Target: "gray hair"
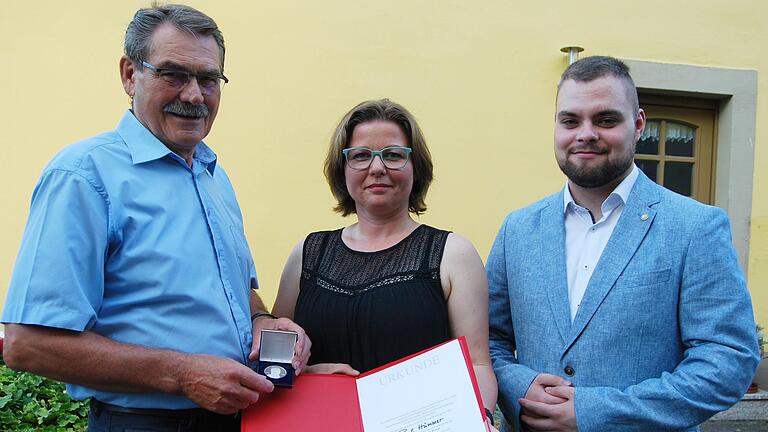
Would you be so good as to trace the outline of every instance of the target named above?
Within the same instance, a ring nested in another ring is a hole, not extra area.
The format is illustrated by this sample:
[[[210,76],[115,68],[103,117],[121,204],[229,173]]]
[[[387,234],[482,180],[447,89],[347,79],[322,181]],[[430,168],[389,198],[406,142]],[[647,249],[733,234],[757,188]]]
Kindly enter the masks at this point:
[[[212,36],[219,47],[221,72],[223,75],[224,69],[225,46],[223,36],[214,20],[200,11],[185,5],[174,4],[162,5],[154,4],[150,7],[138,10],[126,29],[124,45],[125,55],[132,60],[136,68],[140,70],[143,68],[142,61],[146,61],[149,56],[153,32],[162,24],[171,22],[178,30],[185,31],[192,35],[201,37]]]

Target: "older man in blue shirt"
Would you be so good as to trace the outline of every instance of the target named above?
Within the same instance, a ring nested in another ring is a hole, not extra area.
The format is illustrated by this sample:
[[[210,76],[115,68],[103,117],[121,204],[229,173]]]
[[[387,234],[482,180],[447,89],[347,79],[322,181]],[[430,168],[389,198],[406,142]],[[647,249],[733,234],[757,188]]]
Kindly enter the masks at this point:
[[[212,150],[203,142],[216,116],[223,82],[224,40],[214,21],[200,12],[186,6],[170,5],[139,10],[127,29],[120,69],[125,92],[132,98],[132,111],[126,112],[115,130],[74,144],[61,151],[44,170],[33,194],[31,209],[1,321],[6,324],[5,360],[10,367],[29,371],[69,383],[68,390],[75,399],[92,398],[89,430],[122,430],[127,426],[160,430],[240,430],[235,412],[257,401],[260,393],[273,391],[273,384],[247,366],[259,350],[253,335],[264,328],[294,330],[300,334],[294,365],[299,372],[308,359],[310,343],[299,326],[288,320],[271,317],[256,293],[256,273],[244,233],[241,213],[231,183]]]

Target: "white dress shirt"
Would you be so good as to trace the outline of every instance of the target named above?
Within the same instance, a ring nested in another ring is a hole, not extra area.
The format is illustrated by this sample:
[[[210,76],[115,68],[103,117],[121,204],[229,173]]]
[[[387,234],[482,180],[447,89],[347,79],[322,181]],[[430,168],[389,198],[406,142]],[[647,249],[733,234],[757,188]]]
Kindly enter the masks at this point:
[[[568,289],[571,319],[573,322],[594,270],[625,206],[630,192],[639,174],[638,168],[634,165],[631,172],[604,201],[601,206],[602,218],[594,222],[589,210],[576,204],[566,183],[564,190],[565,233],[565,246],[567,267]]]

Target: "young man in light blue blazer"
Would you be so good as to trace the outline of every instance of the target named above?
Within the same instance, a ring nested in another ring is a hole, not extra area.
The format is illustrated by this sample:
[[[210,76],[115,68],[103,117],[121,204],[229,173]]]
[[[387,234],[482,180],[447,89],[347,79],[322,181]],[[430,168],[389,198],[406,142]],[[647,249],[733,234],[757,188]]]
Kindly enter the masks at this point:
[[[499,385],[499,402],[509,429],[541,431],[641,431],[698,430],[697,425],[738,401],[751,381],[759,360],[751,301],[732,246],[728,218],[722,210],[673,193],[650,180],[633,164],[635,146],[645,128],[646,114],[639,108],[636,89],[626,65],[610,57],[588,57],[570,65],[559,83],[555,124],[555,156],[568,181],[562,191],[509,215],[503,223],[487,261],[490,303],[490,350]]]

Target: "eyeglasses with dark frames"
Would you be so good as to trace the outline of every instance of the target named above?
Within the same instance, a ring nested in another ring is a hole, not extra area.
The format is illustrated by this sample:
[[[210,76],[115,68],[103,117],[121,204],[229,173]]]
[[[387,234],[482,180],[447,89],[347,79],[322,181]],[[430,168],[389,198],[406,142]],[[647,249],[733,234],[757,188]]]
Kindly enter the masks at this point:
[[[386,168],[396,170],[402,169],[408,162],[412,149],[408,147],[388,147],[378,151],[360,147],[343,149],[342,152],[349,167],[356,170],[365,170],[369,168],[372,163],[375,156],[379,156],[382,162]]]
[[[143,60],[142,65],[152,71],[162,80],[172,88],[178,90],[183,89],[189,82],[193,76],[196,80],[203,94],[212,94],[218,91],[221,86],[221,80],[226,84],[230,81],[222,74],[205,74],[207,73],[195,74],[181,69],[165,68],[159,68]]]

